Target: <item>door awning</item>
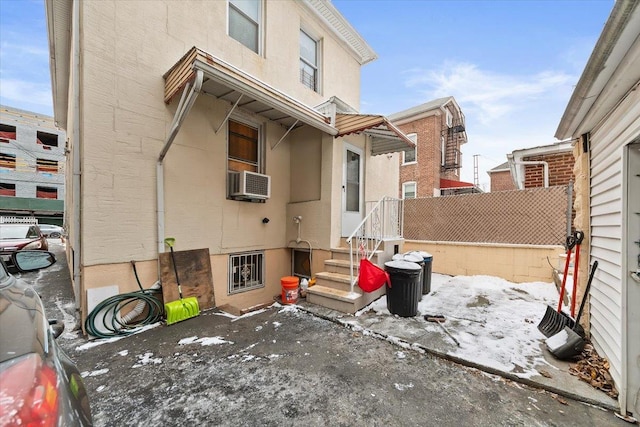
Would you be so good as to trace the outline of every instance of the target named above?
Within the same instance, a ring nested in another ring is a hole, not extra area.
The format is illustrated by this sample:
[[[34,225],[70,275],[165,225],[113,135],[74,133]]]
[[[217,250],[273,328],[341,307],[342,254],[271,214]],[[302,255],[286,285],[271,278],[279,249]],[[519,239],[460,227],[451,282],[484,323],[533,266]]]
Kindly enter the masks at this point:
[[[165,80],[165,88],[164,101],[168,104],[189,84],[193,82],[198,71],[202,72],[204,77],[200,92],[212,95],[219,99],[225,100],[237,107],[259,114],[288,128],[306,124],[334,136],[338,133],[330,123],[330,119],[319,112],[224,61],[194,46],[163,76]]]
[[[363,132],[371,138],[372,144],[372,155],[377,155],[405,151],[409,151],[415,149],[415,144],[401,131],[385,117],[380,115],[356,114],[336,113],[335,127],[338,129],[337,137]]]

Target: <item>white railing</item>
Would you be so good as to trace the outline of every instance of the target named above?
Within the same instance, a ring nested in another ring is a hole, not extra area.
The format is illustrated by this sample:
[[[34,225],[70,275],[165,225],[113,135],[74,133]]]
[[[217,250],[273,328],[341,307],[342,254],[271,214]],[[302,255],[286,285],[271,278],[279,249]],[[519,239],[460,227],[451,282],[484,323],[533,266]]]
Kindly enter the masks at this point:
[[[363,258],[371,259],[374,254],[385,239],[394,239],[401,238],[403,233],[403,200],[389,197],[385,197],[377,202],[367,202],[367,214],[351,235],[346,240],[350,250],[350,290],[352,293],[358,278],[354,276],[354,253],[356,257],[355,262],[359,262]]]

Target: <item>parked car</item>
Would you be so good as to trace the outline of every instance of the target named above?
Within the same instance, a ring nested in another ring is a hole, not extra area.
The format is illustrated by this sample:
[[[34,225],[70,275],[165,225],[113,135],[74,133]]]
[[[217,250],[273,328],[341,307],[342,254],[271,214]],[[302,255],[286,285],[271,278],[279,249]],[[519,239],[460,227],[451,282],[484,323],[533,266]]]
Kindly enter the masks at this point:
[[[56,225],[44,224],[39,224],[38,226],[40,229],[43,235],[48,238],[59,238],[65,235],[65,233],[64,228],[61,227]]]
[[[43,304],[35,290],[8,272],[4,264],[0,261],[0,403],[0,426],[92,426],[92,421],[88,397],[79,371],[73,362],[56,343],[56,338],[63,332],[64,324],[47,320]],[[15,252],[11,255],[13,264],[21,271],[31,271],[48,267],[57,261],[51,252],[26,250]]]
[[[0,259],[9,264],[11,263],[11,254],[16,251],[27,250],[39,250],[48,251],[48,243],[46,238],[36,224],[20,223],[0,223]]]

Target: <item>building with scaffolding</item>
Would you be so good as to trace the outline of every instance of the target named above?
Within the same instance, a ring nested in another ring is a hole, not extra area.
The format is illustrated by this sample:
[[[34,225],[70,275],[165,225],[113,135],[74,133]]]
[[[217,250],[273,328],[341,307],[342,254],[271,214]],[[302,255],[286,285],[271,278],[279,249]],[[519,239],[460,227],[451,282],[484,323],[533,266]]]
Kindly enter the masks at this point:
[[[56,128],[52,117],[5,106],[0,106],[0,214],[5,215],[31,216],[37,218],[39,222],[63,225],[64,208],[65,133]]]

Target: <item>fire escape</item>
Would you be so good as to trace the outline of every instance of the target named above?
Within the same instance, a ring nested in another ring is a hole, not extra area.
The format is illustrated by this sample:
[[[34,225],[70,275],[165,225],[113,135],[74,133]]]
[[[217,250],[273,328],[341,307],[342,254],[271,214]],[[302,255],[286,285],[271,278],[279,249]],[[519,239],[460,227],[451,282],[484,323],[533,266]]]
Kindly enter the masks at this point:
[[[441,132],[444,152],[441,165],[441,171],[445,172],[456,169],[460,169],[462,165],[460,147],[463,144],[467,142],[467,137],[465,129],[465,118],[461,111],[456,116],[448,114]]]

